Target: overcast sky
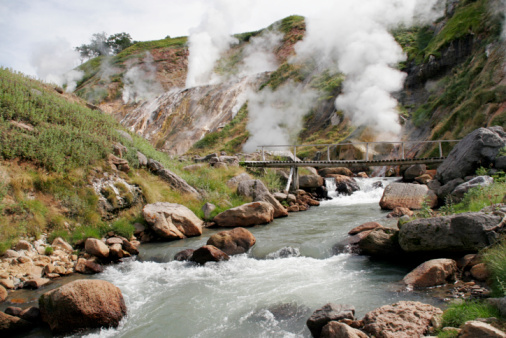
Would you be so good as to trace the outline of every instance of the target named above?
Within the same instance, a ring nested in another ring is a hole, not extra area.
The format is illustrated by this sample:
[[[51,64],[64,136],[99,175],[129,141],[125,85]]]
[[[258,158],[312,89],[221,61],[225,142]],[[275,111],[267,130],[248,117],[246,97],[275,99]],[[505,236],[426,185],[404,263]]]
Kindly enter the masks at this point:
[[[309,16],[325,7],[331,0],[166,0],[0,0],[0,65],[35,76],[35,69],[30,62],[31,57],[41,45],[64,41],[68,43],[68,49],[88,42],[93,33],[105,32],[109,35],[121,32],[128,32],[134,40],[142,41],[161,39],[168,35],[172,37],[188,35],[191,29],[198,26],[204,14],[212,6],[219,6],[219,2],[226,2],[233,34],[263,28],[284,17],[294,14]]]

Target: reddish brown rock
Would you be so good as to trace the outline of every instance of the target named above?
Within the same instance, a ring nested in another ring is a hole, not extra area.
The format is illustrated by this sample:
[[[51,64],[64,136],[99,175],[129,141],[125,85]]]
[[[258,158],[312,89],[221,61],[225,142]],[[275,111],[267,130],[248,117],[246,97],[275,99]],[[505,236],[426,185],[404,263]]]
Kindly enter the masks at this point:
[[[58,237],[54,239],[51,245],[54,249],[59,249],[63,251],[70,252],[74,251],[73,250],[72,246],[60,237]]]
[[[407,285],[416,288],[432,287],[433,286],[441,285],[453,282],[457,279],[457,273],[458,271],[456,262],[451,259],[435,259],[423,263],[416,268],[404,277],[403,282]]]
[[[94,262],[90,260],[87,260],[83,258],[79,258],[75,266],[75,271],[79,273],[88,274],[93,274],[103,272],[103,269],[101,265]]]
[[[193,254],[193,252],[196,250],[192,249],[185,249],[175,254],[174,259],[174,260],[179,261],[189,261]]]
[[[458,336],[460,338],[506,338],[506,333],[496,328],[489,324],[478,321],[469,321],[464,324],[460,333]]]
[[[34,326],[34,324],[18,317],[12,316],[0,311],[0,335],[4,337],[8,337],[15,334],[19,334],[31,330]]]
[[[0,286],[0,302],[6,301],[4,300],[8,297],[8,293],[6,289],[2,286]]]
[[[122,246],[123,250],[127,251],[129,254],[134,255],[138,255],[139,253],[138,246],[139,242],[131,241],[125,240],[127,239],[123,239]]]
[[[437,206],[437,197],[433,191],[428,189],[428,187],[424,185],[403,183],[392,183],[385,188],[382,198],[380,201],[380,207],[383,209],[387,209],[392,210],[397,207],[404,207],[413,210],[418,210],[422,208],[422,204],[426,201],[431,208]]]
[[[414,215],[414,212],[407,208],[401,207],[395,207],[392,212],[387,215],[387,218],[401,217],[405,215],[409,216],[410,217]]]
[[[9,315],[19,317],[20,313],[24,310],[22,309],[23,308],[10,306],[6,308],[4,312]]]
[[[100,258],[108,258],[109,256],[110,251],[106,244],[100,240],[95,238],[87,238],[85,244],[85,252],[93,256]]]
[[[35,278],[25,282],[23,286],[24,288],[33,289],[37,289],[49,283],[50,281],[50,279],[44,278]]]
[[[355,235],[359,233],[364,231],[373,230],[377,228],[381,228],[383,226],[382,225],[376,222],[368,222],[354,228],[347,233],[350,235]]]
[[[356,176],[362,178],[368,178],[370,177],[366,174],[368,173],[363,172],[359,172]]]
[[[251,202],[238,207],[227,210],[217,215],[213,220],[218,226],[225,227],[247,227],[256,225],[269,223],[272,222],[274,214],[274,209],[270,203],[264,202]]]
[[[298,212],[299,210],[299,206],[297,205],[291,205],[293,206],[289,206],[287,210],[289,211],[287,212]]]
[[[433,178],[431,175],[427,174],[423,174],[423,175],[416,177],[415,179],[418,183],[427,185]]]
[[[353,328],[344,323],[339,322],[335,321],[331,321],[326,325],[322,329],[320,337],[323,338],[368,338],[368,336],[363,332],[359,330]]]
[[[211,236],[207,242],[207,245],[212,245],[216,247],[224,252],[229,255],[242,254],[247,252],[256,242],[256,240],[252,233],[244,228],[239,227],[233,229],[229,231],[223,231],[215,234]]]
[[[143,216],[154,232],[162,239],[168,240],[181,239],[192,236],[200,236],[202,233],[202,229],[203,221],[198,218],[191,210],[184,206],[179,204],[164,202],[160,202],[146,205],[143,209]]]
[[[364,331],[377,338],[419,337],[422,337],[427,331],[434,317],[442,314],[442,310],[431,305],[425,304],[419,302],[405,301],[401,301],[391,305],[383,306],[366,314],[363,320],[364,324]]]
[[[191,261],[195,262],[200,265],[204,265],[205,263],[210,262],[228,261],[230,258],[228,255],[219,249],[211,245],[206,245],[194,251],[190,259]]]
[[[34,322],[35,323],[41,321],[41,316],[40,311],[38,307],[33,306],[23,310],[19,313],[19,317],[30,322]]]
[[[97,280],[78,280],[48,292],[42,295],[39,299],[39,306],[43,321],[47,323],[53,332],[60,334],[74,332],[83,329],[106,327],[117,327],[120,321],[127,312],[124,300],[120,289],[107,281]]]
[[[337,167],[335,168],[326,168],[318,170],[318,174],[323,177],[332,177],[328,175],[342,175],[351,177],[353,176],[353,172],[349,169],[344,167]]]
[[[485,264],[484,263],[480,263],[473,266],[470,271],[473,278],[478,280],[481,281],[486,281],[490,276],[490,274]]]

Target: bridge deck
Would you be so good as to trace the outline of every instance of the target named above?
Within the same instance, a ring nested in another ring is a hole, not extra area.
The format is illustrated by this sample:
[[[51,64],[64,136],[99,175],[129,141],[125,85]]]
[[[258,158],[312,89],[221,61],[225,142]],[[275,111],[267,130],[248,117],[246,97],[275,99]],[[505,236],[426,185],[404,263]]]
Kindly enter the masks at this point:
[[[241,162],[241,165],[247,167],[269,167],[273,168],[292,167],[351,167],[376,166],[406,165],[419,164],[435,164],[442,163],[447,157],[439,157],[437,158],[428,158],[406,159],[375,160],[365,161],[367,160],[345,161],[340,160],[334,161],[249,161]]]

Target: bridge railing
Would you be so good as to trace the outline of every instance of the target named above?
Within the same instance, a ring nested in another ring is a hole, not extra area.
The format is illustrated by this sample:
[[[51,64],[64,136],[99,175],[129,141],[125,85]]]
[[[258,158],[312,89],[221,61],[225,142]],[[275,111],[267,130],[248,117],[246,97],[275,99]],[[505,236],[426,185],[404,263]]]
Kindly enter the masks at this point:
[[[284,145],[265,145],[257,146],[261,149],[262,157],[262,161],[265,161],[265,150],[272,148],[293,150],[293,160],[296,161],[297,155],[297,148],[306,147],[326,148],[326,153],[327,161],[331,161],[331,147],[342,147],[344,146],[358,148],[358,147],[362,148],[364,158],[362,159],[369,162],[371,153],[377,154],[374,150],[375,147],[379,145],[390,145],[394,146],[390,150],[389,154],[382,154],[385,156],[390,156],[394,158],[398,158],[405,159],[407,155],[412,157],[424,147],[428,145],[437,145],[439,153],[439,157],[445,157],[443,151],[443,144],[459,143],[459,140],[436,140],[434,141],[409,141],[387,142],[350,142],[334,144],[306,144]]]

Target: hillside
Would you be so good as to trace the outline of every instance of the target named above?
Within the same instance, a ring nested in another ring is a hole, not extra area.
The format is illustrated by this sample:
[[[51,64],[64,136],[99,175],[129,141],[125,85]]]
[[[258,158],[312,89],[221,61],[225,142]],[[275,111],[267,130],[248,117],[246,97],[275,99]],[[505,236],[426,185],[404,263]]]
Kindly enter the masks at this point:
[[[111,117],[96,109],[90,109],[84,101],[76,96],[7,69],[0,68],[0,224],[0,253],[9,248],[20,236],[34,238],[45,235],[52,239],[59,235],[74,244],[88,237],[100,238],[110,230],[129,238],[133,232],[135,222],[144,223],[141,213],[144,204],[164,201],[184,204],[203,219],[202,207],[207,201],[217,206],[212,216],[223,210],[245,203],[244,198],[235,195],[225,182],[244,170],[235,166],[217,171],[207,167],[196,167],[193,172],[182,170],[191,162],[182,162],[170,159],[166,154],[158,152],[142,138],[128,133]],[[139,167],[138,152],[161,163],[182,177],[206,198],[201,199],[178,192],[167,183],[144,168]],[[123,158],[113,157],[113,153]]]
[[[109,60],[94,59],[81,66],[86,74],[76,93],[117,118],[125,126],[140,133],[159,149],[172,155],[181,155],[189,151],[194,154],[216,151],[240,152],[250,136],[246,128],[250,111],[243,96],[250,88],[260,94],[268,89],[275,93],[289,83],[317,92],[311,108],[304,112],[303,125],[297,135],[297,143],[336,143],[346,139],[373,140],[376,134],[367,128],[354,126],[346,115],[335,108],[334,101],[341,92],[344,76],[329,69],[321,69],[313,65],[291,60],[295,44],[305,37],[304,17],[290,16],[263,30],[236,35],[238,42],[226,52],[215,66],[215,73],[225,79],[220,84],[182,90],[188,69],[188,52],[187,38],[183,37],[137,43]],[[395,95],[399,101],[399,118],[403,126],[402,139],[458,139],[479,126],[506,125],[504,78],[504,49],[501,37],[502,18],[494,8],[500,4],[494,0],[449,2],[445,15],[431,25],[396,29],[392,33],[407,55],[407,60],[397,66],[407,73],[404,89]],[[240,66],[248,58],[247,51],[256,39],[273,32],[281,34],[281,42],[272,49],[278,65],[276,70],[260,74],[254,80],[238,80],[236,75]],[[122,99],[129,86],[127,73],[134,67],[142,69],[151,96],[124,104]],[[301,156],[313,157],[317,148],[309,148]],[[161,97],[153,101],[155,95],[164,93]],[[231,127],[223,128],[233,121]],[[242,105],[241,114],[236,114]]]

